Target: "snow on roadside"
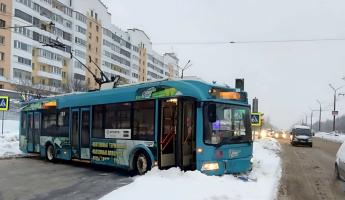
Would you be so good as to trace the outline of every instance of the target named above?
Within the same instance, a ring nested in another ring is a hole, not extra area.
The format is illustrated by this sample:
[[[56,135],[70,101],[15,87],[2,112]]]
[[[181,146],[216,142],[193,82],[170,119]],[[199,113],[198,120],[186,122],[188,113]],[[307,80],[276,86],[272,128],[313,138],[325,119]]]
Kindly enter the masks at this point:
[[[345,134],[343,133],[336,133],[332,132],[328,133],[324,132],[317,132],[314,137],[316,137],[331,141],[341,143],[345,142]]]
[[[0,119],[0,158],[12,157],[21,155],[23,154],[19,149],[19,121],[13,120],[4,120],[4,132],[2,136],[1,132],[2,124]]]
[[[160,170],[155,168],[143,176],[138,176],[134,177],[134,182],[128,185],[115,190],[101,198],[101,200],[114,200],[119,199],[124,200],[141,199],[162,200],[160,199],[171,200],[195,200],[232,199],[239,200],[246,199],[269,200],[275,199],[277,195],[281,173],[281,163],[279,155],[280,149],[279,143],[275,139],[265,138],[254,142],[254,161],[253,170],[248,175],[252,181],[244,181],[232,175],[225,175],[220,177],[216,176],[207,176],[198,171],[190,171],[184,172],[177,168],[172,168],[168,170]]]

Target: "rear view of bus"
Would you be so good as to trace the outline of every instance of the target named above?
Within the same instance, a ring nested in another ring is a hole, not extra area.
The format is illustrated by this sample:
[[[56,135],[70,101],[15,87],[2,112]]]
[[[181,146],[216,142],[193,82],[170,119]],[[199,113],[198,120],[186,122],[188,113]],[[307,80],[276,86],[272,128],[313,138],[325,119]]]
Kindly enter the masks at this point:
[[[207,174],[212,175],[218,175],[232,173],[242,173],[251,170],[252,164],[251,162],[253,149],[252,142],[250,115],[250,108],[247,99],[247,94],[244,92],[235,92],[220,88],[212,88],[211,95],[214,99],[213,101],[203,102],[203,143],[202,148],[198,148],[197,151],[198,169]]]

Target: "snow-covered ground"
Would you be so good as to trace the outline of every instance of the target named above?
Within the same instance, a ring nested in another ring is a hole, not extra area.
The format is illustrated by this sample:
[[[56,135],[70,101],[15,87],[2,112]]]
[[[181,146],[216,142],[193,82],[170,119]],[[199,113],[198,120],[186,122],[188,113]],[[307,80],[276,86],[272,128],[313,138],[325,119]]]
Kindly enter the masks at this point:
[[[316,137],[332,141],[341,143],[345,142],[345,133],[336,133],[332,132],[328,133],[324,132],[317,132],[314,137]]]
[[[246,181],[232,175],[225,175],[221,177],[213,176],[207,176],[197,171],[191,171],[183,172],[177,168],[173,168],[168,170],[160,170],[155,168],[143,176],[138,176],[134,177],[134,182],[126,186],[120,188],[112,192],[101,198],[101,200],[114,200],[118,199],[125,200],[139,199],[162,200],[160,199],[169,200],[233,200],[253,199],[262,200],[271,200],[276,198],[278,190],[281,173],[281,163],[279,155],[280,149],[279,143],[275,139],[265,138],[254,142],[254,159],[253,171],[248,174],[249,181]]]
[[[22,155],[22,153],[19,149],[19,121],[13,120],[4,120],[4,132],[2,136],[1,132],[2,124],[0,119],[0,158],[16,156]]]

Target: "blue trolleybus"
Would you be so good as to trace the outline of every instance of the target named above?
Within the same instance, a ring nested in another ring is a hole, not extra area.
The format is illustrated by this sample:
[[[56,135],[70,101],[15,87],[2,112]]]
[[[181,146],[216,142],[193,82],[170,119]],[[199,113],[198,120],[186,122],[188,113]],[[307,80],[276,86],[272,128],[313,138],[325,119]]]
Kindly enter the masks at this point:
[[[167,80],[120,86],[116,88],[74,94],[70,94],[31,101],[22,110],[20,120],[20,149],[25,152],[32,153],[38,153],[49,161],[53,161],[57,159],[70,160],[78,160],[100,165],[106,165],[135,171],[139,174],[143,174],[156,165],[161,169],[172,167],[179,167],[184,170],[199,170],[205,174],[216,175],[245,172],[251,169],[251,161],[253,148],[250,118],[250,107],[247,99],[247,95],[243,90],[210,84],[199,80],[186,80]]]

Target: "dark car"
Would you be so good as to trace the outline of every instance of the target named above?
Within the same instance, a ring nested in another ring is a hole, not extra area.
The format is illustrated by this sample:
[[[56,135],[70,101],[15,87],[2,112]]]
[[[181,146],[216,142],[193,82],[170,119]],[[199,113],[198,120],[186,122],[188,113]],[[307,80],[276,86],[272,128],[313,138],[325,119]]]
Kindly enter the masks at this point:
[[[306,145],[312,147],[313,143],[312,142],[312,136],[311,129],[307,126],[302,126],[298,125],[300,126],[296,126],[292,129],[290,138],[291,140],[291,145],[295,146],[296,145]]]

